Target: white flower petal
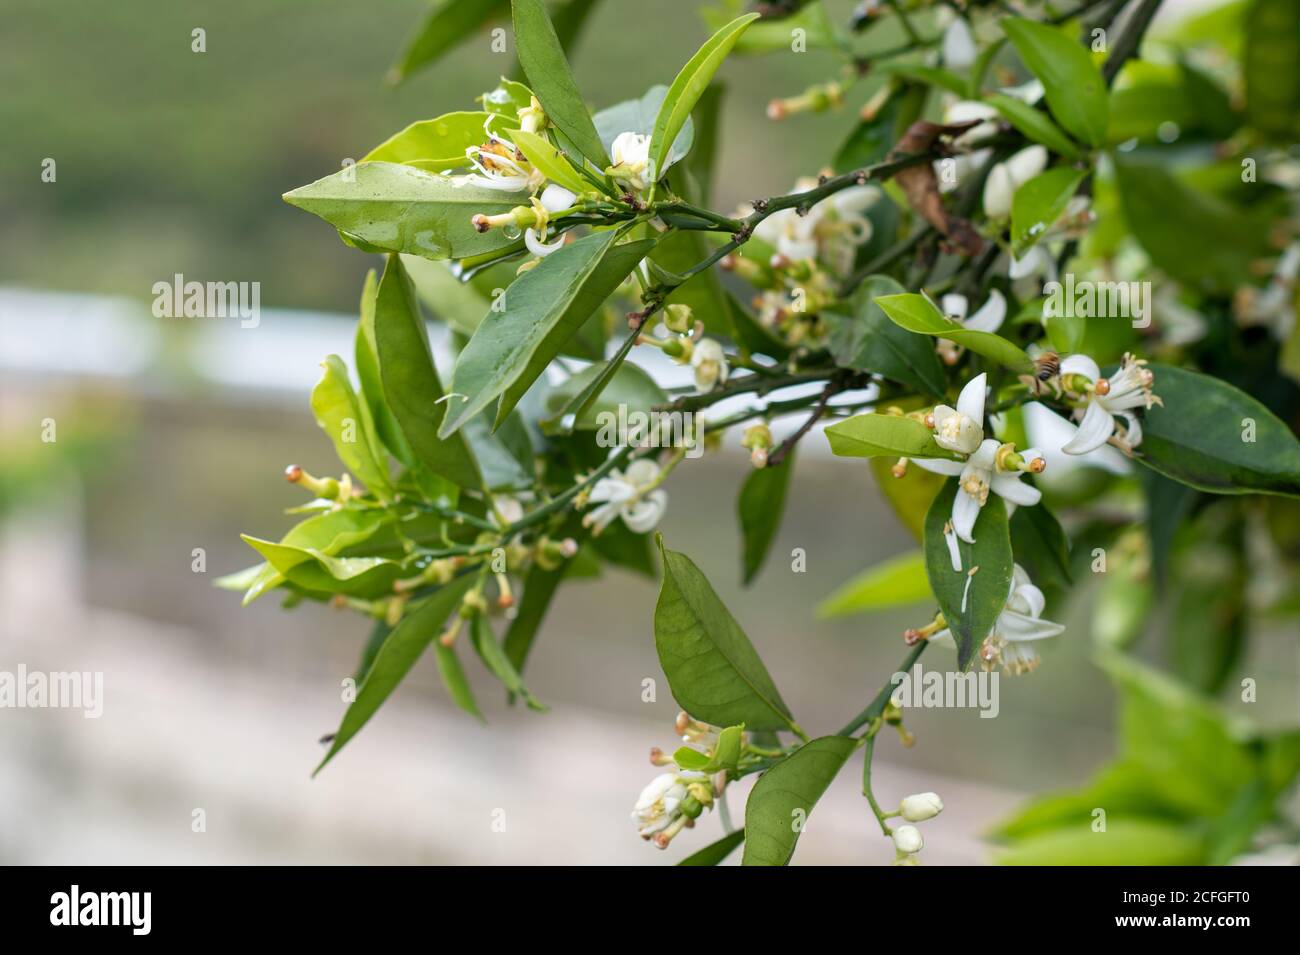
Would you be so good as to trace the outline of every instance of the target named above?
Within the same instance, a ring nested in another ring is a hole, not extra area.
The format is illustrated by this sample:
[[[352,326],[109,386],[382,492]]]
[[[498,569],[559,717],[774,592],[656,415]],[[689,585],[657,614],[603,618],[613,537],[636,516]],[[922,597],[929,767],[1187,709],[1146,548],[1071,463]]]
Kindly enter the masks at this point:
[[[987,373],[981,373],[969,381],[963,388],[957,400],[957,411],[977,423],[982,431],[987,385]]]
[[[972,534],[974,524],[979,515],[981,507],[979,501],[970,495],[959,489],[954,499],[952,514],[952,522],[954,531],[960,539],[969,543],[975,543]]]
[[[1072,354],[1062,359],[1060,363],[1060,374],[1063,376],[1077,374],[1094,381],[1101,377],[1099,366],[1091,357],[1083,354]]]
[[[964,326],[968,329],[987,332],[996,332],[1001,326],[1005,318],[1007,308],[1005,297],[996,289],[992,289],[986,302],[972,315],[963,322]]]
[[[994,473],[990,483],[992,491],[1007,500],[1017,505],[1030,506],[1036,505],[1041,498],[1041,492],[1036,488],[1021,481],[1017,474],[1005,473]]]
[[[549,183],[543,191],[539,199],[544,208],[549,212],[558,212],[566,210],[572,207],[577,198],[576,194],[565,188],[554,183]]]
[[[964,462],[935,458],[913,458],[909,461],[917,466],[933,473],[949,476],[959,476],[964,468]]]
[[[623,520],[626,526],[635,533],[645,533],[653,529],[658,523],[666,509],[667,493],[662,489],[656,489],[632,506],[625,508],[623,515]]]
[[[974,64],[977,54],[975,43],[970,27],[964,19],[958,17],[948,27],[943,36],[942,53],[944,66],[952,70],[964,71]]]
[[[1006,640],[1020,642],[1044,639],[1056,636],[1064,631],[1064,625],[1046,620],[1042,620],[1012,611],[1004,611],[1000,614],[995,631]]]
[[[948,293],[941,298],[941,310],[945,315],[958,321],[963,320],[967,314],[968,308],[968,301],[966,296],[954,293]]]
[[[1090,399],[1083,419],[1074,437],[1060,449],[1067,454],[1084,454],[1105,445],[1114,431],[1114,419],[1111,413],[1098,401]]]

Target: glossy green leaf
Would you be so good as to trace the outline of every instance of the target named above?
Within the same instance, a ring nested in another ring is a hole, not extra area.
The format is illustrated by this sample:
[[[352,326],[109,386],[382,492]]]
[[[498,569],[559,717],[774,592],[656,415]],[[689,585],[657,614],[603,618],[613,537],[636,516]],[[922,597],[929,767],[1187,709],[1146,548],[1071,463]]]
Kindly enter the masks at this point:
[[[1023,19],[1006,18],[1000,21],[1002,28],[1031,72],[1043,83],[1048,104],[1057,122],[1076,138],[1092,146],[1105,144],[1108,120],[1107,88],[1101,73],[1087,48],[1058,29]]]
[[[1014,97],[1001,93],[988,96],[985,101],[994,108],[1015,128],[1031,140],[1045,146],[1050,150],[1069,159],[1079,159],[1081,151],[1045,113]]]
[[[508,193],[465,184],[459,186],[455,177],[437,175],[410,166],[384,162],[361,163],[285,194],[285,201],[322,218],[338,229],[374,249],[415,254],[431,259],[463,258],[501,250],[517,244],[499,228],[479,233],[470,221],[475,214],[496,215],[528,202],[526,192]]]
[[[388,81],[394,84],[400,83],[419,70],[433,64],[492,20],[507,15],[508,0],[442,0],[426,17],[408,44],[400,60],[389,72]]]
[[[402,255],[402,263],[427,314],[468,338],[472,335],[490,308],[491,300],[483,295],[472,283],[463,281],[452,272],[453,264],[446,261],[433,261],[412,255]]]
[[[481,483],[478,466],[462,435],[455,434],[443,439],[437,433],[449,407],[459,400],[454,397],[446,400],[433,360],[425,325],[416,302],[413,288],[398,256],[390,254],[378,289],[375,312],[375,333],[380,375],[387,404],[418,461],[431,473],[445,478],[460,487],[479,487]]]
[[[590,113],[574,80],[565,54],[542,0],[512,0],[514,33],[519,61],[532,89],[551,123],[589,160],[601,171],[611,163],[597,133]]]
[[[1220,494],[1261,493],[1300,496],[1300,442],[1287,426],[1260,402],[1222,380],[1185,369],[1162,365],[1149,367],[1155,374],[1153,390],[1165,403],[1143,412],[1143,439],[1135,454],[1138,460],[1165,476],[1202,490]]]
[[[718,840],[690,855],[677,864],[680,866],[715,866],[723,862],[744,840],[745,832],[742,828],[727,834]]]
[[[946,390],[946,380],[932,340],[927,336],[915,334],[892,322],[875,299],[879,297],[903,294],[904,288],[891,278],[877,275],[865,278],[851,300],[852,312],[848,316],[822,312],[830,330],[829,346],[837,365],[876,374],[925,393],[942,397]]]
[[[439,433],[445,438],[499,397],[495,423],[500,423],[568,340],[653,247],[653,239],[617,244],[618,231],[595,232],[548,255],[534,268],[520,276],[505,293],[503,311],[488,314],[458,358],[450,390],[471,397],[455,407],[443,422]]]
[[[372,537],[383,526],[392,520],[392,515],[380,510],[341,508],[309,517],[288,531],[278,543],[283,546],[313,551],[332,556],[347,548],[364,542]],[[269,562],[241,573],[230,582],[247,591],[242,602],[245,607],[266,592],[284,583],[286,578]]]
[[[290,582],[307,591],[323,595],[343,594],[371,599],[390,594],[393,582],[409,573],[405,564],[387,558],[370,556],[338,557],[310,548],[290,546],[241,534],[241,539],[260,553],[272,568]]]
[[[1020,347],[996,334],[967,329],[946,317],[936,306],[923,295],[909,293],[879,296],[875,300],[894,323],[912,332],[944,338],[997,362],[1014,371],[1027,373],[1032,367],[1032,360]]]
[[[473,575],[464,575],[439,589],[417,607],[410,609],[382,646],[366,679],[358,688],[356,699],[350,704],[328,751],[312,775],[317,774],[356,734],[374,714],[410,670],[429,644],[436,639],[445,622],[457,608],[462,598],[476,579]]]
[[[746,478],[739,494],[737,508],[742,534],[742,581],[747,586],[754,580],[766,559],[780,527],[794,464],[794,454],[790,453],[779,465],[752,469]]]
[[[548,709],[534,697],[524,684],[521,677],[506,653],[502,643],[498,641],[486,616],[478,613],[472,620],[469,627],[471,643],[485,666],[502,684],[511,696],[520,696],[529,708],[538,711],[544,711]]]
[[[960,558],[960,570],[955,570],[943,528],[950,522],[954,498],[960,492],[957,478],[950,478],[935,499],[927,516],[924,543],[927,574],[931,587],[956,643],[958,667],[963,671],[972,663],[983,641],[992,631],[1007,601],[1012,577],[1013,559],[1008,520],[1002,498],[990,493],[972,529],[973,544],[954,538]]]
[[[684,66],[669,88],[655,121],[649,148],[649,159],[654,178],[661,176],[667,167],[666,161],[675,142],[696,104],[707,88],[717,70],[743,32],[760,15],[752,13],[737,18],[717,31]]]
[[[909,606],[934,600],[927,575],[925,555],[920,550],[887,560],[867,569],[840,587],[817,607],[817,616],[822,619],[834,618],[859,613]]]
[[[825,432],[834,455],[853,457],[873,457],[878,456],[920,458],[940,458],[956,460],[959,456],[940,447],[934,440],[933,433],[920,422],[903,416],[869,413],[848,418],[827,427]]]
[[[1010,535],[1017,561],[1027,572],[1034,583],[1043,588],[1050,586],[1066,588],[1071,582],[1069,543],[1066,535],[1058,520],[1044,503],[1033,506],[1017,508],[1010,520]]]
[[[1279,142],[1294,143],[1300,134],[1300,73],[1300,2],[1296,0],[1255,0],[1248,5],[1244,20],[1245,44],[1242,59],[1242,70],[1245,82],[1247,116],[1253,127]]]
[[[493,114],[477,111],[462,111],[450,113],[431,119],[413,123],[373,149],[362,158],[361,162],[384,162],[408,165],[431,172],[466,168],[470,165],[466,151],[486,142],[489,135],[484,125]],[[517,123],[502,116],[494,119],[492,129],[500,131],[510,129],[512,138],[518,133]]]
[[[363,408],[349,381],[346,367],[338,356],[330,355],[322,364],[323,374],[311,393],[311,406],[317,422],[330,438],[341,462],[380,500],[386,500],[392,496],[392,487],[388,476],[386,456],[378,446],[369,415]]]
[[[527,572],[523,585],[523,594],[515,617],[511,620],[503,641],[506,657],[516,672],[522,673],[529,653],[559,584],[569,563],[566,559],[559,567],[548,569],[535,563]]]
[[[812,740],[778,763],[761,776],[752,790],[746,803],[743,865],[785,866],[789,863],[800,835],[814,807],[856,748],[857,741],[849,737],[828,736]]]
[[[1015,192],[1012,204],[1012,224],[1011,233],[1013,252],[1019,257],[1032,247],[1063,215],[1069,202],[1086,176],[1086,171],[1067,166],[1061,166],[1046,171],[1021,185]]]
[[[654,618],[656,650],[676,702],[695,719],[722,726],[745,724],[750,730],[777,730],[794,728],[790,713],[752,644],[698,568],[685,555],[664,549],[661,537],[659,541],[664,570]]]
[[[368,409],[380,442],[397,459],[409,468],[414,462],[413,454],[385,398],[380,376],[375,331],[375,312],[378,282],[375,270],[369,270],[364,284],[354,347],[355,363],[361,388],[360,397]]]
[[[578,195],[591,190],[591,186],[587,182],[572,166],[561,150],[543,136],[520,129],[511,133],[514,143],[536,169],[549,180]]]
[[[502,77],[497,87],[481,95],[478,99],[485,111],[517,122],[518,111],[531,106],[532,91],[522,83]]]

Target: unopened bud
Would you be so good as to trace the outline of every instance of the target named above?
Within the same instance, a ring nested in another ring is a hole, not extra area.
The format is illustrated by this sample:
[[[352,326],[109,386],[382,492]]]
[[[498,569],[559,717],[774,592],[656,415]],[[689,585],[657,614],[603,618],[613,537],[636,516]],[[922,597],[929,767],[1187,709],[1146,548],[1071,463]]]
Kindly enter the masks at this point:
[[[693,314],[690,306],[679,303],[667,305],[664,311],[664,323],[669,330],[676,333],[683,334],[692,328],[693,320]]]
[[[920,851],[924,846],[924,841],[919,829],[911,825],[901,825],[892,830],[891,837],[897,850],[902,853],[910,855]]]
[[[899,813],[907,822],[921,822],[937,816],[944,808],[941,798],[933,791],[905,796],[900,802]]]

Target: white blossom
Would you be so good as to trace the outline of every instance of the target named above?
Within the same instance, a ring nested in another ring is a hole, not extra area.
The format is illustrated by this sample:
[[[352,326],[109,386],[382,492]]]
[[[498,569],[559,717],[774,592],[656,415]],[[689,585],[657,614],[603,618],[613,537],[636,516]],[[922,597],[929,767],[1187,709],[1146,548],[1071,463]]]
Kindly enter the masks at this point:
[[[933,791],[905,796],[900,803],[899,814],[909,822],[921,822],[937,816],[944,808],[941,798]]]
[[[703,392],[708,392],[718,385],[726,382],[729,374],[729,368],[721,345],[716,339],[704,338],[695,345],[691,354],[690,362],[694,371],[694,378],[697,389]]]
[[[1039,657],[1034,645],[1036,641],[1056,636],[1064,631],[1064,625],[1040,618],[1046,603],[1042,591],[1032,583],[1024,569],[1017,564],[1014,568],[1007,600],[981,650],[981,659],[986,670],[1001,665],[1008,673],[1016,675],[1032,671],[1039,664]],[[929,637],[930,642],[949,647],[956,646],[950,629],[944,629]]]
[[[612,170],[615,177],[626,182],[636,190],[644,189],[654,178],[649,156],[650,137],[630,130],[616,136],[611,145]]]
[[[1085,454],[1106,444],[1115,435],[1116,443],[1128,451],[1140,444],[1143,436],[1140,421],[1133,412],[1139,408],[1148,409],[1163,402],[1151,391],[1155,375],[1145,367],[1146,362],[1126,353],[1116,374],[1110,379],[1102,378],[1097,363],[1086,355],[1072,355],[1062,360],[1060,370],[1062,380],[1071,375],[1080,375],[1092,381],[1092,390],[1088,393],[1085,407],[1074,412],[1079,425],[1076,435],[1060,449],[1069,454]],[[1122,417],[1126,424],[1121,433],[1116,435],[1116,416]]]
[[[919,830],[913,825],[901,825],[892,830],[891,837],[898,852],[909,855],[919,852],[924,846],[924,840]]]
[[[1041,491],[1020,481],[1020,471],[1030,469],[1042,455],[1037,449],[1028,449],[1018,455],[1022,463],[1018,471],[1004,471],[999,469],[999,460],[1002,447],[996,439],[985,439],[974,453],[963,462],[938,459],[913,458],[914,463],[926,470],[959,478],[959,489],[953,500],[952,527],[957,537],[969,543],[974,543],[972,532],[981,508],[985,505],[991,492],[1003,497],[1010,511],[1016,505],[1033,506],[1041,500]]]
[[[967,455],[974,453],[980,446],[984,438],[983,425],[987,375],[982,373],[966,384],[959,395],[956,409],[946,405],[935,406],[933,413],[935,442],[944,449]]]
[[[657,525],[666,508],[667,492],[657,486],[660,479],[661,470],[657,464],[646,457],[633,462],[624,473],[616,468],[595,483],[588,498],[590,503],[599,505],[584,516],[583,524],[594,528],[593,533],[598,534],[616,518],[621,518],[627,527],[635,533],[646,533]]]
[[[996,288],[991,290],[988,298],[973,315],[967,317],[968,301],[964,295],[952,293],[943,296],[941,302],[943,312],[950,318],[961,323],[967,329],[992,333],[998,330],[1005,319],[1007,308],[1006,298]]]
[[[1023,184],[1043,172],[1048,162],[1048,152],[1044,146],[1036,144],[1021,150],[992,168],[985,183],[983,198],[984,210],[990,219],[1003,219],[1010,216],[1014,194]]]

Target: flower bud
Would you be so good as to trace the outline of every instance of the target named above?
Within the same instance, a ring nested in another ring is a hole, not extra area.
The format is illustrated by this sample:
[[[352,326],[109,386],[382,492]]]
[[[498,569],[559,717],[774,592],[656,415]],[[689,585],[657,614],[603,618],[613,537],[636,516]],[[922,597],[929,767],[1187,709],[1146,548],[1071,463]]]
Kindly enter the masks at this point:
[[[943,802],[936,793],[930,792],[908,795],[900,801],[899,814],[906,820],[910,822],[921,822],[938,815],[943,809]]]
[[[679,303],[666,305],[664,312],[664,324],[671,331],[683,335],[691,329],[693,322],[693,313],[690,306]]]
[[[903,825],[895,828],[890,833],[895,846],[898,851],[905,854],[912,854],[920,851],[924,846],[924,841],[920,831],[913,825]]]

